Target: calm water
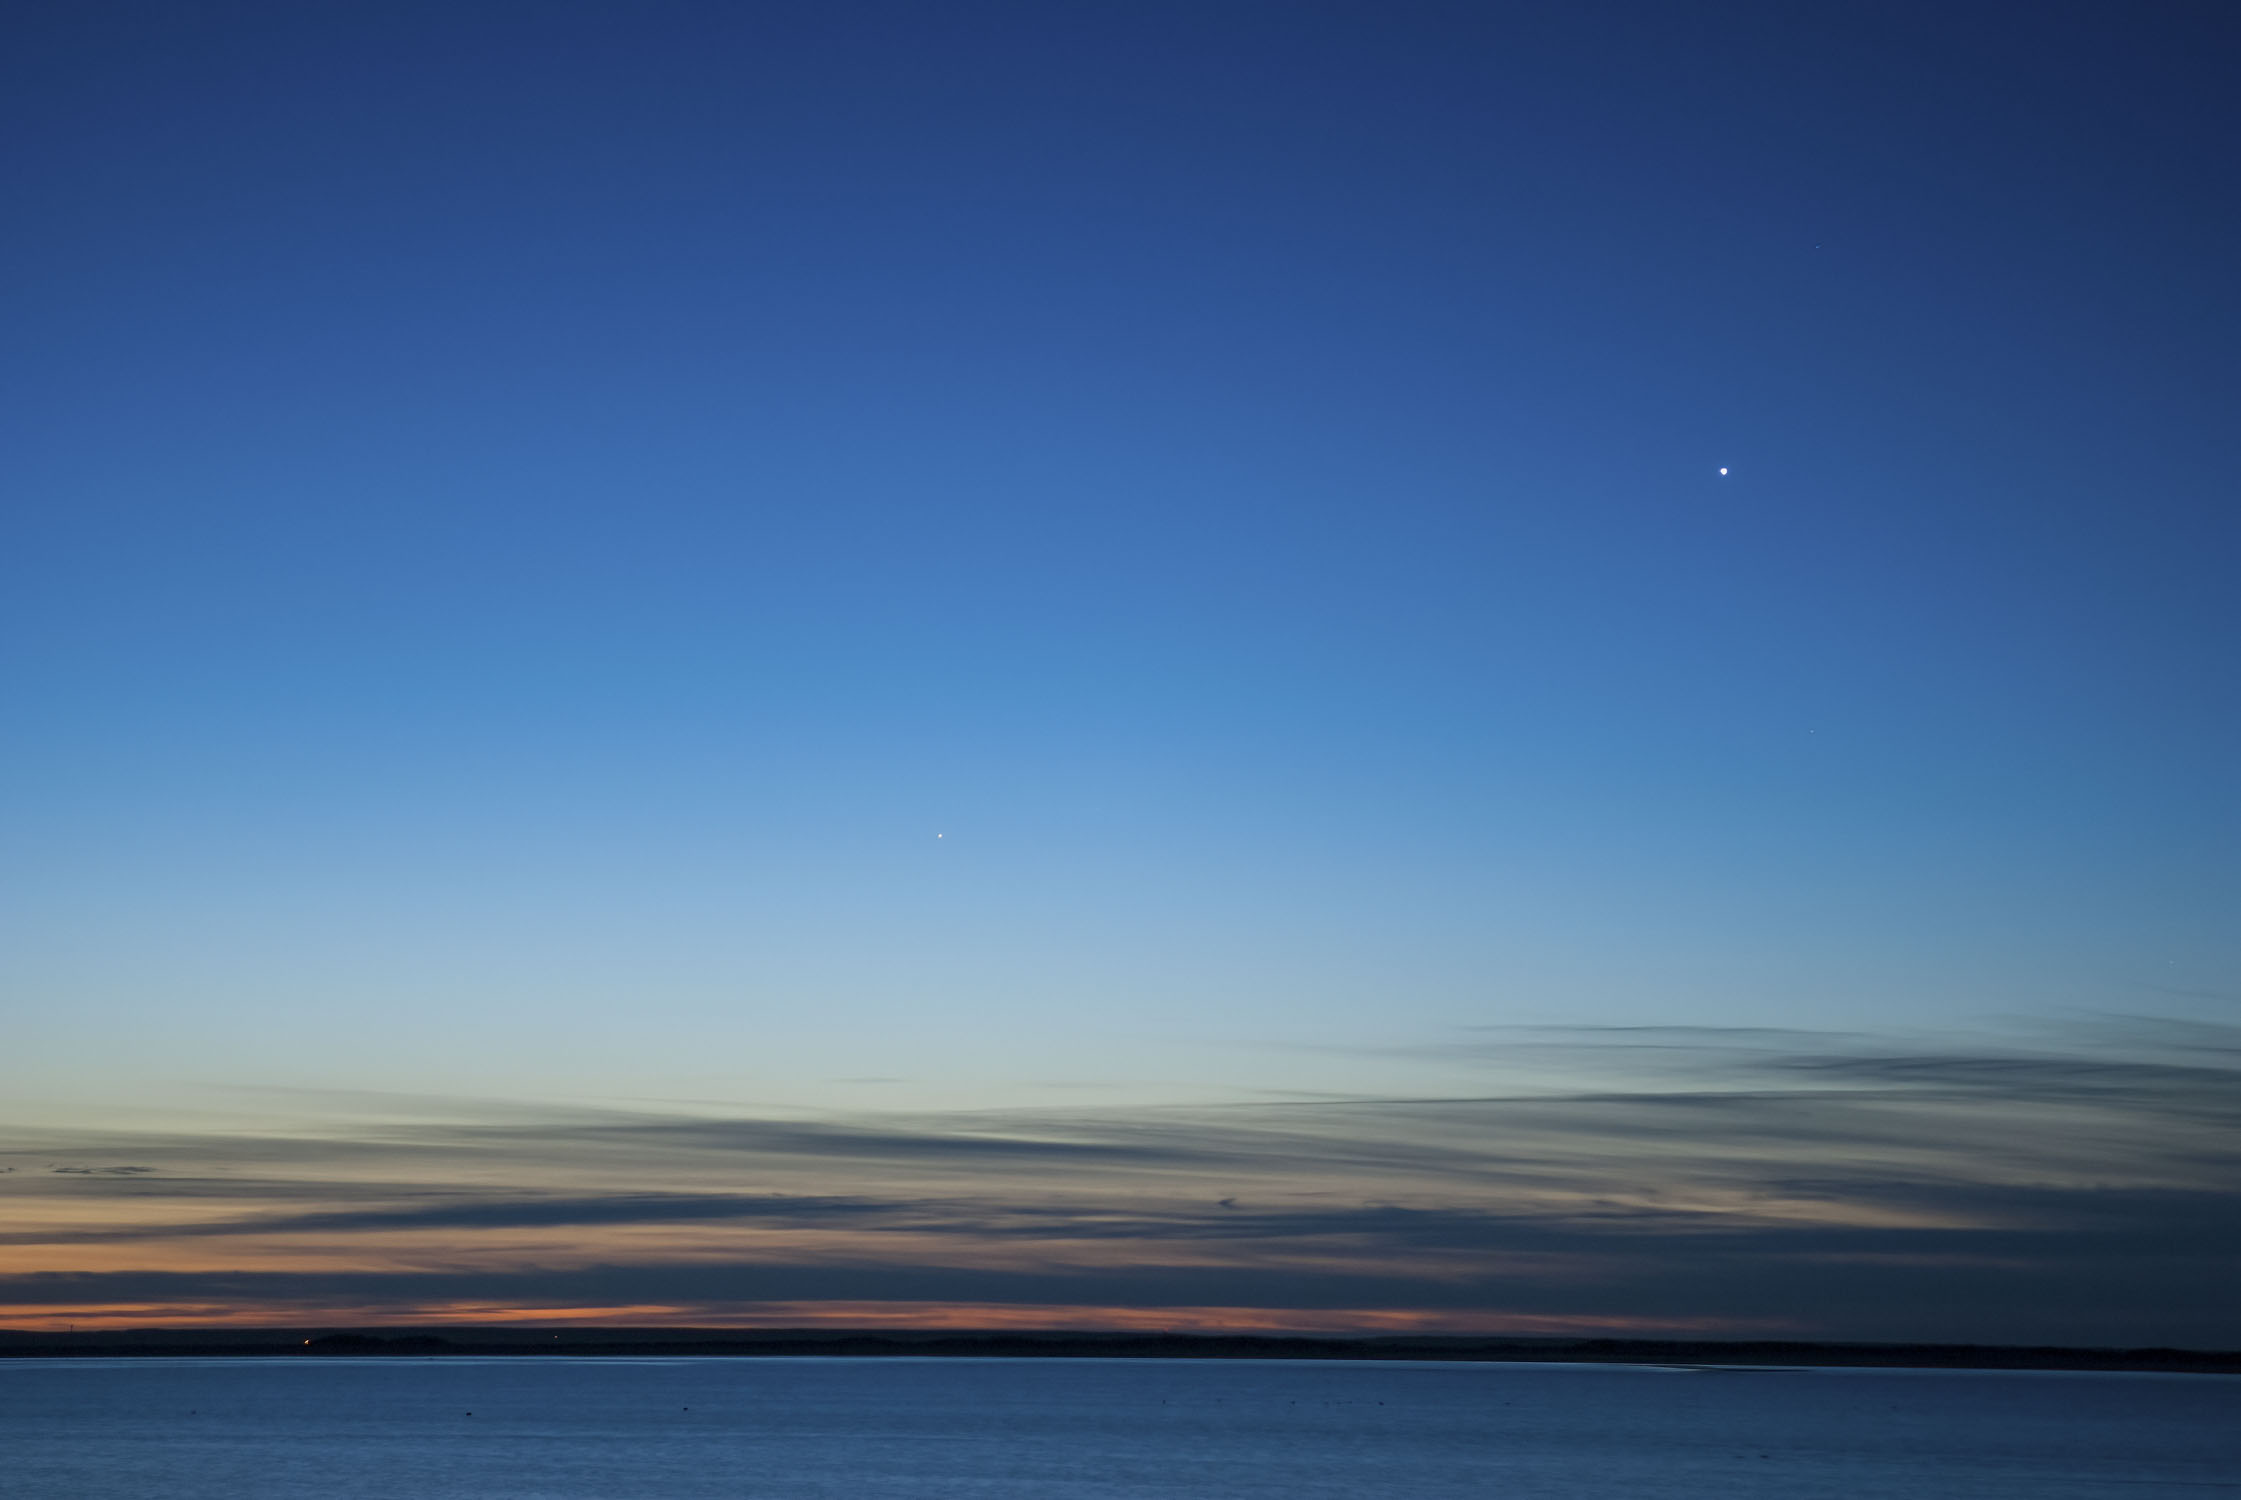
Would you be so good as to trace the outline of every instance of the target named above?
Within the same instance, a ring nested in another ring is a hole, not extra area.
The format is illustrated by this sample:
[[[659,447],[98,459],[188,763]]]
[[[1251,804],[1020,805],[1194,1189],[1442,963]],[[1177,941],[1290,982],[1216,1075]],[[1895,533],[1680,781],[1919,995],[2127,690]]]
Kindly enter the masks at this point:
[[[171,1500],[381,1496],[409,1500],[682,1497],[901,1497],[1068,1500],[1096,1497],[1723,1497],[2015,1497],[2019,1500],[2241,1494],[2241,1377],[1861,1371],[1706,1372],[1606,1366],[973,1360],[355,1360],[0,1360],[0,1492],[12,1497],[124,1497]]]

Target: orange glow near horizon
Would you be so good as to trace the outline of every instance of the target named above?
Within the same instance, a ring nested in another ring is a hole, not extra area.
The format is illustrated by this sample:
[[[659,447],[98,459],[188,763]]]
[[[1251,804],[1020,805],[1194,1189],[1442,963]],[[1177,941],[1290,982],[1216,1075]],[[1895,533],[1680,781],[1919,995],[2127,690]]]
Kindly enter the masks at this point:
[[[522,1306],[474,1302],[374,1306],[286,1305],[249,1308],[199,1303],[144,1303],[46,1307],[0,1306],[0,1330],[34,1332],[342,1327],[431,1328],[473,1326],[769,1329],[802,1328],[913,1331],[1058,1331],[1159,1333],[1386,1334],[1525,1336],[1746,1336],[1790,1331],[1764,1322],[1702,1318],[1647,1318],[1432,1309],[1292,1309],[1216,1306],[1132,1307],[1084,1305],[850,1301],[594,1306]]]

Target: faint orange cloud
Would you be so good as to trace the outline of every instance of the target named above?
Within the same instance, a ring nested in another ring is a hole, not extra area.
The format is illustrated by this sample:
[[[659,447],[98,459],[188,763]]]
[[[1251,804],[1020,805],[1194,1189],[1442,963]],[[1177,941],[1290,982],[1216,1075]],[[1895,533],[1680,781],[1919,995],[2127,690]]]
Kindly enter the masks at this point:
[[[1561,1315],[1437,1309],[1290,1309],[1226,1306],[1131,1307],[1091,1305],[908,1301],[803,1301],[736,1304],[516,1305],[485,1301],[448,1301],[413,1304],[294,1304],[248,1308],[209,1302],[143,1302],[71,1306],[0,1306],[0,1327],[22,1331],[348,1327],[576,1327],[768,1330],[1007,1331],[1182,1333],[1487,1335],[1491,1336],[1736,1335],[1781,1331],[1784,1325],[1758,1320]]]

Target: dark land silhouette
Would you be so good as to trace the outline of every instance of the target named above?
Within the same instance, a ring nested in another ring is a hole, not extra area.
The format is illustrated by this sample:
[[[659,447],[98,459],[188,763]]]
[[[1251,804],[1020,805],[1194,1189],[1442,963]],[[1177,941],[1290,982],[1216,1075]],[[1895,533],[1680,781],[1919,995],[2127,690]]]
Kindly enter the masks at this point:
[[[547,1357],[742,1356],[1388,1360],[1655,1364],[1741,1370],[1800,1366],[2241,1373],[2241,1351],[2168,1348],[2097,1348],[1882,1342],[1396,1335],[1366,1336],[1060,1331],[883,1330],[448,1326],[432,1328],[171,1328],[74,1332],[0,1331],[0,1357]]]

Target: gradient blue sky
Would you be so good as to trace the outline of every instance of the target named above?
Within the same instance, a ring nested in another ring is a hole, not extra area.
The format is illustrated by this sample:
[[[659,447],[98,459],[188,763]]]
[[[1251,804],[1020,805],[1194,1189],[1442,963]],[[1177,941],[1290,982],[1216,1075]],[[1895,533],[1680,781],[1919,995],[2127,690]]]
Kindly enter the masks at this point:
[[[252,1118],[277,1088],[778,1114],[1191,1104],[1475,1088],[1492,1026],[1764,1028],[1945,1037],[2145,1014],[2225,1032],[2241,1016],[2240,303],[2235,20],[2222,5],[383,4],[12,5],[0,51],[0,757],[0,1092],[25,1130]],[[1595,1068],[1526,1048],[1503,1063],[1517,1087],[1567,1088]]]

